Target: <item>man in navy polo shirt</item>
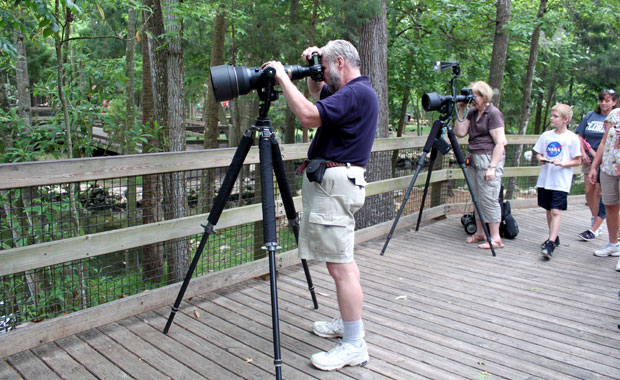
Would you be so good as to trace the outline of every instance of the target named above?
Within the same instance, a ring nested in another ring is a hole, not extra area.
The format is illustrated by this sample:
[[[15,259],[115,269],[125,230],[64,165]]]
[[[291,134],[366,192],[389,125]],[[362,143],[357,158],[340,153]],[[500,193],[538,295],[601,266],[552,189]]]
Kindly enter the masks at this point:
[[[329,322],[321,321],[313,323],[313,333],[323,337],[342,337],[342,341],[330,351],[313,354],[311,359],[314,366],[323,370],[335,370],[345,366],[365,364],[369,359],[362,319],[363,294],[360,282],[360,273],[353,256],[355,220],[353,216],[363,205],[365,197],[365,187],[364,172],[367,165],[375,135],[378,115],[378,101],[368,77],[361,75],[359,53],[349,41],[333,40],[322,48],[310,47],[303,52],[302,59],[306,62],[314,52],[321,56],[324,73],[324,82],[316,82],[309,78],[307,80],[311,95],[318,100],[315,104],[305,98],[289,78],[280,62],[268,62],[262,65],[276,68],[276,80],[281,87],[290,108],[302,124],[307,127],[316,127],[317,131],[308,151],[309,160],[320,158],[327,160],[325,173],[321,182],[310,181],[304,173],[302,192],[303,208],[299,241],[299,258],[324,261],[330,274],[335,281],[340,317]]]

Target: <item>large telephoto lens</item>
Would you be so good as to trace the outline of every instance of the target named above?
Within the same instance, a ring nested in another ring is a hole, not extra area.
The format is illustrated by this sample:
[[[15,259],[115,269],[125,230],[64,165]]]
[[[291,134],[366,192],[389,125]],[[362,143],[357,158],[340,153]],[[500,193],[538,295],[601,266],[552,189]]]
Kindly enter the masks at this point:
[[[266,86],[269,80],[273,79],[274,70],[265,72],[261,67],[256,67],[248,68],[243,66],[221,65],[211,67],[210,74],[214,97],[219,102],[233,99],[241,95],[245,95],[252,90]],[[313,58],[316,64],[309,66],[292,65],[283,67],[292,81],[310,76],[317,81],[323,81],[322,70],[319,58]]]
[[[434,92],[432,93],[427,93],[422,96],[422,105],[424,110],[428,112],[433,111],[439,110],[445,102],[449,100],[450,97],[444,97]]]
[[[211,67],[211,80],[215,99],[219,102],[233,99],[241,95],[245,95],[255,88],[256,83],[259,81],[262,75],[262,69],[258,67],[249,68],[241,66],[223,65]]]

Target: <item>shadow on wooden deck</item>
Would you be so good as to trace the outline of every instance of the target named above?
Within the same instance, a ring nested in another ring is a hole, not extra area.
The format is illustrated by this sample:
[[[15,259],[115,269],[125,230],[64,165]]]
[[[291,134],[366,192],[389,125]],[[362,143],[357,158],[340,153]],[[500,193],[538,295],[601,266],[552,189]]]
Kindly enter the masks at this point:
[[[521,232],[517,239],[505,242],[505,248],[497,250],[497,257],[464,242],[466,237],[457,215],[423,226],[418,233],[408,230],[395,233],[385,256],[379,256],[384,238],[358,244],[356,252],[365,294],[364,318],[371,360],[366,367],[350,367],[332,373],[314,370],[308,359],[310,353],[331,348],[336,342],[314,336],[309,330],[313,320],[335,318],[337,307],[334,286],[323,264],[310,266],[321,306],[313,310],[301,267],[294,266],[280,273],[278,280],[283,377],[291,379],[620,379],[620,303],[618,299],[620,272],[614,271],[617,258],[596,258],[591,253],[605,242],[605,236],[593,242],[580,242],[575,235],[586,227],[590,215],[584,206],[572,206],[564,215],[560,235],[561,243],[551,261],[542,260],[539,247],[547,233],[544,211],[540,209],[514,210]],[[0,379],[237,379],[273,379],[273,351],[268,282],[256,279],[183,302],[168,336],[161,333],[170,308],[158,309],[29,350],[0,361]]]

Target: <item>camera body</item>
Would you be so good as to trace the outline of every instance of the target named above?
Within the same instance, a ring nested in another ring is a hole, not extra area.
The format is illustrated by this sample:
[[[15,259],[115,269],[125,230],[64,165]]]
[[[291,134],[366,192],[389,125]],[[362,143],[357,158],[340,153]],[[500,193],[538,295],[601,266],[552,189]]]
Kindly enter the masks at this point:
[[[243,66],[221,65],[212,67],[210,73],[214,96],[217,102],[229,100],[248,93],[252,90],[266,87],[269,81],[273,80],[274,71],[268,67],[263,68],[259,67],[253,67],[249,68]],[[321,64],[321,57],[315,52],[310,59],[308,66],[294,65],[288,65],[284,67],[291,80],[296,80],[310,76],[315,81],[320,82],[324,80],[323,73],[323,68]]]
[[[442,96],[434,92],[432,93],[427,93],[422,96],[422,105],[424,110],[428,112],[431,111],[435,111],[439,110],[446,105],[462,102],[467,103],[473,101],[475,97],[471,88],[461,88],[460,95],[454,96]]]

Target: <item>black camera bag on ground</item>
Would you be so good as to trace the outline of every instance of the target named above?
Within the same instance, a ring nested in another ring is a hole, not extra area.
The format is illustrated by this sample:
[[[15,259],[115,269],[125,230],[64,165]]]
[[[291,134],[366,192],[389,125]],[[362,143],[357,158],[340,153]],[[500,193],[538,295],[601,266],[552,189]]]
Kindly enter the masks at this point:
[[[517,236],[519,232],[519,228],[517,222],[511,213],[511,206],[509,201],[503,201],[503,195],[504,189],[502,184],[500,190],[499,201],[501,206],[502,214],[500,225],[500,236],[509,239],[513,239]]]
[[[508,239],[513,239],[517,236],[519,232],[519,228],[517,223],[514,217],[512,216],[510,202],[508,201],[504,201],[502,209],[502,220],[500,224],[500,236],[504,237]]]

